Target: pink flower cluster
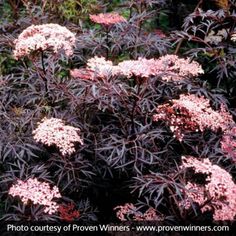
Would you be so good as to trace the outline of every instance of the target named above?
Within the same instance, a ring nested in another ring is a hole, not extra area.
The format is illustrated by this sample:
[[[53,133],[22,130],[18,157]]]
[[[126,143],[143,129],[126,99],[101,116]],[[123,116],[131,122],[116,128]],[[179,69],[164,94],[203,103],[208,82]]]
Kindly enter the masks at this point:
[[[174,106],[175,108],[179,108],[183,107],[188,110],[192,117],[192,121],[195,121],[198,125],[200,130],[202,131],[207,128],[212,129],[210,130],[217,131],[220,127],[223,131],[227,129],[228,129],[229,125],[233,123],[233,119],[231,115],[226,111],[224,106],[222,105],[219,112],[213,110],[210,105],[210,101],[209,100],[204,98],[203,96],[199,97],[195,95],[186,95],[182,94],[184,95],[180,95],[180,98],[176,100],[173,100]]]
[[[127,60],[122,62],[118,64],[119,72],[119,74],[128,78],[132,77],[133,76],[144,78],[147,78],[151,76],[159,75],[159,74],[163,72],[159,69],[161,69],[160,65],[159,68],[157,67],[156,66],[159,61],[160,60],[142,58],[138,58],[138,60]]]
[[[141,78],[147,78],[151,76],[159,76],[163,80],[170,81],[168,80],[176,81],[180,81],[188,77],[193,77],[198,75],[204,73],[200,65],[196,62],[190,62],[190,59],[182,59],[175,55],[168,55],[160,57],[159,59],[152,59],[140,58],[137,60],[128,60],[118,63],[119,64],[114,66],[112,62],[107,60],[103,57],[95,57],[90,59],[87,64],[87,71],[94,71],[96,77],[106,77],[110,75],[115,76],[124,76],[128,78],[133,76]],[[77,70],[77,75],[81,74],[79,70]],[[80,76],[73,76],[78,78]]]
[[[61,119],[53,118],[49,118],[51,119],[44,118],[39,124],[36,130],[33,131],[34,137],[35,140],[49,146],[54,145],[56,145],[64,156],[72,154],[75,150],[74,143],[78,142],[82,145],[83,145],[83,141],[82,140],[78,134],[79,128],[77,128],[70,126],[65,125],[63,121]]]
[[[166,75],[161,79],[166,80],[178,80],[176,81],[181,80],[182,77],[194,77],[204,73],[204,72],[201,66],[198,62],[194,61],[191,62],[190,58],[184,59],[185,58],[180,58],[176,55],[165,55],[167,56],[162,56],[159,60],[159,62],[162,66],[162,71],[166,73]]]
[[[102,77],[100,78],[106,77],[110,75],[116,75],[118,72],[115,70],[117,69],[115,65],[114,67],[112,61],[107,60],[103,57],[99,57],[95,56],[95,57],[88,60],[87,64],[87,68],[92,71],[94,72],[94,76],[97,77]]]
[[[168,104],[161,105],[156,108],[156,113],[153,117],[153,121],[165,120],[169,126],[175,137],[181,142],[186,131],[194,131],[198,132],[200,130],[201,132],[206,129],[210,129],[216,131],[220,129],[223,131],[227,130],[229,126],[234,123],[232,116],[226,111],[224,106],[222,104],[220,111],[215,111],[211,108],[209,100],[204,98],[203,96],[199,97],[195,95],[188,95],[182,94],[179,99],[175,99],[171,101],[172,105]]]
[[[75,35],[65,27],[61,26],[57,24],[51,24],[36,25],[32,25],[24,30],[14,42],[15,44],[14,57],[17,59],[29,55],[31,52],[39,50],[45,51],[46,50],[51,50],[56,54],[60,52],[60,51],[64,51],[67,56],[73,55],[73,48],[75,45]]]
[[[118,74],[118,67],[113,65],[112,61],[107,60],[103,57],[98,57],[96,56],[88,60],[86,68],[76,69],[74,69],[70,71],[70,75],[75,78],[95,80],[93,79],[97,78],[105,78],[111,75],[112,76],[114,76]]]
[[[97,15],[90,15],[90,17],[91,21],[92,21],[99,24],[106,26],[106,27],[111,26],[118,23],[126,22],[126,19],[122,16],[115,12],[111,12],[113,13],[101,13]]]
[[[61,194],[60,194],[58,189],[55,185],[52,189],[50,186],[47,182],[41,182],[39,181],[35,178],[31,178],[25,181],[19,180],[18,180],[16,184],[12,185],[12,186],[9,190],[8,194],[14,197],[19,196],[22,202],[26,205],[31,201],[34,204],[39,204],[45,206],[44,211],[45,213],[52,214],[58,211],[59,205],[52,199],[57,198],[61,198]]]
[[[234,32],[231,36],[231,41],[236,42],[236,32]]]
[[[226,131],[223,136],[221,142],[221,148],[225,154],[229,157],[235,162],[236,162],[236,126],[233,127],[233,128]]]
[[[150,208],[144,213],[140,212],[132,203],[126,203],[126,204],[122,206],[118,206],[114,208],[114,210],[118,210],[116,213],[117,218],[121,220],[122,221],[132,220],[137,221],[155,221],[163,219],[159,216],[157,216],[156,211],[154,208]]]
[[[233,221],[235,217],[236,213],[236,186],[230,174],[226,171],[218,166],[211,163],[209,159],[198,160],[195,158],[190,156],[188,157],[182,157],[183,164],[182,164],[181,168],[189,168],[193,169],[195,173],[201,173],[206,175],[206,184],[204,185],[188,182],[186,186],[186,198],[179,204],[188,210],[191,206],[191,202],[195,202],[199,205],[202,212],[211,211],[213,212],[213,217],[215,221],[221,221],[228,220]]]
[[[120,74],[121,74],[129,78],[129,77],[133,76],[147,78],[151,76],[160,76],[162,80],[170,81],[168,80],[176,81],[180,81],[184,78],[190,76],[188,77],[193,77],[198,75],[204,73],[204,72],[200,65],[196,61],[190,62],[190,58],[184,59],[179,57],[175,55],[166,55],[156,59],[150,59],[140,58],[137,60],[129,60],[122,62],[118,64]]]
[[[75,68],[75,69],[70,70],[70,73],[71,77],[80,79],[89,80],[93,80],[95,76],[94,71],[92,71],[86,68],[82,68],[78,69]]]
[[[162,120],[166,121],[166,122],[170,128],[170,130],[174,133],[174,137],[175,137],[180,141],[182,141],[184,137],[185,132],[187,131],[191,132],[198,131],[198,126],[195,121],[192,121],[189,112],[184,108],[180,108],[176,110],[176,108],[167,104],[157,106],[156,113],[158,113],[153,116],[153,121],[158,121]]]

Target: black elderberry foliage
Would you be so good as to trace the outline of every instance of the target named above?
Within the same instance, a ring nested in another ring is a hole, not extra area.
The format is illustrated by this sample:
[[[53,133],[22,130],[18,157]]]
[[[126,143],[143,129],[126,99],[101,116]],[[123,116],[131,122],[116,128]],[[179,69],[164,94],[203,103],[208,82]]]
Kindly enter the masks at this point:
[[[79,216],[75,220],[88,224],[92,222],[105,223],[120,222],[113,208],[132,202],[143,215],[149,209],[153,209],[165,224],[197,224],[206,221],[213,224],[213,212],[202,213],[199,206],[193,202],[188,210],[179,203],[185,198],[187,181],[195,179],[197,184],[205,184],[204,176],[196,176],[180,167],[182,156],[192,156],[200,158],[208,158],[235,177],[235,162],[221,149],[221,142],[224,132],[219,129],[216,133],[210,130],[186,132],[182,141],[176,138],[165,120],[154,122],[153,117],[158,106],[171,102],[182,94],[192,94],[205,97],[216,112],[223,104],[235,120],[235,40],[236,36],[235,15],[235,1],[230,0],[227,8],[216,3],[212,9],[204,0],[200,6],[198,1],[181,1],[178,7],[176,1],[163,0],[127,1],[58,1],[49,1],[3,0],[0,4],[0,68],[0,215],[3,220],[41,221],[60,222],[65,220],[61,214],[45,214],[43,206],[30,203],[24,205],[19,197],[13,197],[8,194],[9,189],[19,180],[36,178],[58,188],[62,196],[57,202],[60,206],[73,203],[75,211],[79,211]],[[96,56],[112,61],[115,65],[126,60],[136,60],[140,58],[155,59],[167,54],[176,54],[181,57],[189,56],[200,63],[204,70],[204,74],[196,78],[189,76],[176,82],[163,80],[163,74],[142,78],[134,75],[129,78],[118,75],[91,78],[73,77],[70,70],[85,68],[88,60]],[[73,55],[68,58],[63,53],[56,55],[46,50],[32,51],[29,55],[17,60],[13,57],[15,42],[21,32],[31,25],[47,24],[51,22],[62,25],[75,34],[76,41]],[[75,143],[75,151],[70,155],[63,156],[56,145],[46,145],[35,140],[33,132],[44,117],[61,119],[68,125],[80,129],[79,133],[84,144]],[[107,30],[102,26],[91,21],[88,15],[114,11],[125,17],[127,21],[113,25]],[[179,13],[184,9],[184,15]]]

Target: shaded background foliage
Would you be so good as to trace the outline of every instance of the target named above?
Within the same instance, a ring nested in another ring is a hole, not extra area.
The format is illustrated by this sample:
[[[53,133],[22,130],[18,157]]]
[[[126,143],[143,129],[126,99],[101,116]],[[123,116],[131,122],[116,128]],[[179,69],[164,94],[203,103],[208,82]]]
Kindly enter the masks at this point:
[[[31,206],[31,211],[7,195],[8,188],[18,179],[25,179],[35,177],[58,186],[63,196],[63,202],[74,202],[80,213],[80,221],[117,222],[113,208],[118,205],[123,205],[127,202],[135,202],[140,209],[147,209],[152,207],[165,216],[167,222],[187,222],[195,223],[212,220],[212,216],[200,214],[194,207],[186,212],[175,203],[182,198],[185,182],[183,171],[178,168],[183,154],[209,158],[235,176],[235,163],[224,155],[220,147],[221,133],[207,131],[186,134],[182,143],[176,140],[164,122],[153,123],[152,117],[157,106],[177,97],[182,93],[190,93],[204,96],[209,99],[214,109],[218,109],[222,103],[228,106],[231,113],[235,115],[235,42],[230,41],[230,36],[235,30],[235,1],[228,1],[229,5],[223,5],[218,1],[181,1],[167,0],[129,1],[78,1],[74,0],[52,1],[2,0],[0,4],[0,133],[0,195],[2,204],[1,215],[4,219],[64,220],[57,216],[49,216],[36,206]],[[88,59],[94,56],[103,56],[116,63],[128,59],[149,58],[158,57],[168,53],[175,53],[179,55],[189,55],[203,65],[206,74],[197,79],[178,83],[167,82],[154,77],[143,83],[133,78],[109,78],[105,80],[83,80],[71,77],[69,71],[74,68],[84,67]],[[77,34],[74,55],[68,59],[62,56],[56,59],[49,55],[45,55],[44,62],[49,91],[45,91],[45,85],[40,75],[43,69],[40,63],[26,58],[16,61],[12,56],[13,42],[21,31],[32,24],[40,24],[50,22],[61,24]],[[76,152],[69,158],[61,156],[57,149],[38,144],[32,138],[32,131],[44,116],[61,118],[71,125],[80,129],[85,145],[76,147]],[[89,14],[116,10],[127,19],[127,23],[115,25],[108,30],[90,21]],[[206,38],[213,29],[216,35],[221,29],[227,29],[227,35],[217,44],[213,42],[206,42]]]

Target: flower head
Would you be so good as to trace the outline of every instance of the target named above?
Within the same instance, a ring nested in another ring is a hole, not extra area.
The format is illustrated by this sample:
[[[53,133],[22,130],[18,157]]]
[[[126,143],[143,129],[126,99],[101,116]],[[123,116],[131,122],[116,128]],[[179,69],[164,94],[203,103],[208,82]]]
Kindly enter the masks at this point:
[[[174,138],[175,136],[181,142],[183,138],[186,131],[190,131],[194,132],[198,131],[198,125],[195,121],[191,119],[191,115],[189,114],[188,110],[183,107],[179,108],[176,109],[175,107],[168,104],[157,106],[156,113],[153,117],[154,122],[155,121],[159,121],[161,120],[166,121],[166,122],[170,129],[174,134]]]
[[[231,36],[231,41],[236,42],[236,32],[234,32]]]
[[[76,69],[70,70],[70,74],[73,78],[77,78],[87,80],[93,80],[94,78],[94,71],[90,70],[86,68],[79,68],[81,69]]]
[[[57,24],[52,24],[32,25],[24,30],[14,42],[15,44],[15,49],[13,53],[15,58],[18,59],[21,57],[27,56],[31,53],[38,50],[44,51],[46,50],[50,50],[57,54],[63,50],[67,56],[73,55],[73,48],[75,45],[75,35],[65,27],[61,26]]]
[[[44,118],[39,124],[36,130],[33,131],[34,137],[34,139],[38,142],[40,142],[48,146],[54,145],[58,147],[63,156],[68,154],[69,155],[76,151],[75,150],[74,143],[79,143],[83,146],[83,142],[79,135],[78,136],[79,128],[74,127],[65,125],[61,119],[53,118],[49,118],[51,119]]]
[[[95,56],[96,57],[91,58],[87,61],[87,65],[86,68],[74,69],[70,71],[71,76],[75,78],[88,79],[93,80],[96,78],[105,78],[110,76],[110,75],[114,76],[118,74],[118,70],[117,66],[114,66],[112,62],[112,61],[107,60],[103,57],[99,57]]]
[[[99,57],[95,56],[87,61],[87,68],[92,71],[93,71],[95,76],[101,78],[106,77],[110,75],[114,75],[117,74],[116,67],[115,65],[114,67],[112,61],[107,60],[103,57]]]
[[[227,30],[225,29],[221,29],[223,30],[219,30],[216,34],[212,29],[210,32],[205,38],[204,41],[211,44],[217,45],[223,41],[224,38],[225,40],[228,36]]]
[[[194,170],[195,173],[202,174],[206,175],[205,184],[200,184],[188,182],[185,187],[186,191],[186,198],[179,204],[185,207],[184,208],[188,209],[191,205],[191,201],[196,203],[199,205],[202,212],[211,211],[213,212],[213,217],[215,221],[234,220],[236,213],[236,186],[230,174],[226,171],[217,165],[212,164],[209,159],[198,160],[195,158],[190,156],[188,157],[182,157],[183,163],[181,167],[186,169],[190,168]]]
[[[199,75],[204,73],[203,69],[199,63],[195,61],[191,61],[190,58],[180,58],[176,55],[167,55],[160,57],[158,61],[161,67],[161,70],[166,73],[167,77],[164,77],[161,79],[166,80],[173,80],[173,81],[177,80],[181,80],[181,78],[190,77],[195,77]]]
[[[153,76],[159,76],[162,80],[181,81],[188,77],[194,77],[200,74],[204,73],[200,65],[196,61],[190,62],[189,58],[185,59],[181,59],[175,55],[167,55],[161,57],[158,59],[154,59],[138,58],[138,60],[126,60],[122,62],[118,63],[118,65],[113,65],[112,61],[107,60],[103,57],[95,57],[88,60],[86,70],[89,71],[93,71],[95,77],[103,78],[111,75],[114,76],[123,76],[129,78],[133,76],[140,78],[147,78]]]
[[[129,77],[134,76],[146,78],[152,76],[160,76],[162,80],[180,81],[187,77],[194,77],[200,74],[204,73],[200,65],[196,61],[191,62],[189,58],[185,59],[179,57],[175,55],[165,55],[158,59],[154,59],[138,58],[138,60],[130,60],[124,61],[118,64],[119,73],[129,78]]]
[[[137,60],[130,60],[124,61],[118,64],[118,73],[129,78],[129,77],[134,76],[143,78],[147,78],[151,76],[159,76],[163,80],[180,81],[187,77],[194,77],[200,74],[204,73],[200,65],[196,61],[190,62],[190,58],[184,59],[180,58],[175,55],[166,55],[156,59],[152,59],[140,58]]]
[[[121,220],[122,221],[132,220],[137,221],[151,221],[160,220],[163,218],[160,216],[158,216],[156,211],[154,208],[150,208],[146,211],[143,213],[136,208],[132,203],[126,203],[125,205],[121,206],[117,206],[113,209],[115,210],[119,210],[116,213],[117,218]]]
[[[156,113],[153,117],[153,121],[165,120],[174,134],[178,140],[182,141],[185,131],[200,131],[202,132],[206,129],[211,129],[212,131],[216,131],[220,129],[223,131],[227,130],[234,122],[232,116],[228,113],[222,104],[220,111],[216,111],[211,108],[209,100],[204,98],[203,96],[199,97],[193,94],[189,95],[182,94],[179,99],[175,99],[171,101],[173,105],[167,104],[161,105],[156,108]]]
[[[31,201],[33,204],[37,204],[45,206],[44,211],[45,213],[52,214],[56,212],[57,212],[59,205],[52,199],[57,198],[61,198],[61,193],[60,195],[59,190],[55,185],[52,189],[49,184],[49,183],[45,182],[41,182],[39,181],[35,178],[31,178],[25,181],[19,180],[18,180],[16,184],[12,185],[12,186],[9,190],[8,194],[14,197],[19,196],[22,202],[26,205]]]
[[[118,64],[118,73],[125,77],[129,78],[133,76],[144,78],[147,78],[156,74],[156,68],[157,60],[154,59],[138,58],[138,60],[126,60]]]
[[[96,23],[101,24],[107,27],[110,26],[111,26],[118,23],[126,22],[126,19],[122,16],[115,12],[111,12],[113,13],[101,13],[97,15],[90,15],[91,22],[92,21]]]
[[[221,148],[225,154],[229,157],[235,162],[236,162],[236,127],[235,125],[232,129],[226,130],[222,138],[221,143]]]

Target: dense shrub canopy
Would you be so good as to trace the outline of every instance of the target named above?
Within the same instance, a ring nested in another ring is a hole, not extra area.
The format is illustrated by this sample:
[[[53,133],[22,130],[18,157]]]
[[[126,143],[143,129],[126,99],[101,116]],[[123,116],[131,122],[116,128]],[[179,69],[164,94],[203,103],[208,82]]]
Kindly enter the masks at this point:
[[[203,1],[176,1],[163,0],[127,1],[59,1],[4,1],[0,2],[0,98],[0,190],[0,206],[1,218],[5,220],[26,220],[66,222],[75,221],[81,222],[114,223],[122,221],[160,221],[164,224],[234,223],[236,212],[236,190],[235,183],[236,141],[235,106],[236,50],[235,1],[212,1],[210,5]],[[180,14],[181,7],[184,14]]]

